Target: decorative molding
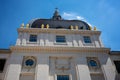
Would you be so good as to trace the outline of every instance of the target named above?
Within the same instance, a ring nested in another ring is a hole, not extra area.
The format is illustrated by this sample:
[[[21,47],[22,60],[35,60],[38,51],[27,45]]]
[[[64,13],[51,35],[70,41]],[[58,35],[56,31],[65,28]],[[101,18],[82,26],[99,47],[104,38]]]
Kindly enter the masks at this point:
[[[83,52],[83,53],[87,52],[91,53],[89,52],[96,53],[109,53],[110,52],[110,48],[106,48],[102,47],[103,48],[89,47],[61,47],[47,46],[11,46],[10,49],[12,52],[81,52],[79,53]]]
[[[94,34],[99,35],[101,34],[101,31],[85,30],[77,30],[63,29],[51,29],[43,28],[45,29],[37,28],[19,28],[17,29],[19,34],[20,33],[22,32],[23,34],[23,32],[28,33],[53,33],[66,34],[89,34],[94,35],[92,34],[96,35]]]

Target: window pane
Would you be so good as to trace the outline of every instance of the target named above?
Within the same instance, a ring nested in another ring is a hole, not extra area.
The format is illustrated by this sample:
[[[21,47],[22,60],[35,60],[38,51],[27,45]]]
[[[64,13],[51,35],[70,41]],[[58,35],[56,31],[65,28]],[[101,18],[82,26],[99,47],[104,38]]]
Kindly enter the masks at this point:
[[[87,43],[91,43],[91,40],[89,36],[84,36],[83,39],[84,37],[84,42]]]
[[[66,42],[65,37],[66,36],[56,36],[56,42]]]
[[[97,66],[97,62],[93,60],[90,60],[89,62],[89,66],[96,67]]]
[[[57,80],[69,80],[69,75],[57,75]]]
[[[30,35],[29,41],[32,42],[37,42],[37,35]]]

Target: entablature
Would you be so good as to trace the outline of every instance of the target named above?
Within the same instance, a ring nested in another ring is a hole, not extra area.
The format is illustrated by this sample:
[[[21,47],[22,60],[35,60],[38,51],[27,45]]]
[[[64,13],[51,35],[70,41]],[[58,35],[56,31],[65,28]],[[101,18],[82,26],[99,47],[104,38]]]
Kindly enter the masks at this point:
[[[101,31],[85,30],[76,30],[62,29],[49,29],[43,28],[45,29],[35,28],[18,28],[18,33],[54,33],[67,34],[89,34],[94,35],[92,34],[96,35],[100,35],[101,33]]]
[[[87,52],[100,53],[109,53],[110,52],[110,48],[100,48],[86,47],[60,47],[46,46],[11,46],[10,49],[12,52],[83,52],[83,53]]]

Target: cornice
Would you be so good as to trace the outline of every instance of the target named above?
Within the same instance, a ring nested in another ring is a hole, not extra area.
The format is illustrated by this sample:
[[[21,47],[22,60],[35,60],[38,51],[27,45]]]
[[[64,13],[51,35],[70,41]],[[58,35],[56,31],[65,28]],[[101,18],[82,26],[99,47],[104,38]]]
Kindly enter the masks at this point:
[[[10,54],[11,52],[11,50],[9,49],[0,49],[0,54]]]
[[[99,53],[109,53],[110,52],[110,48],[100,48],[86,47],[61,47],[47,46],[11,46],[10,48],[12,52],[81,52],[85,53],[86,52]]]
[[[20,32],[31,33],[55,33],[68,34],[95,34],[100,35],[101,33],[101,31],[87,30],[77,30],[73,29],[75,30],[65,29],[51,29],[43,28],[45,29],[37,28],[19,28],[17,29],[19,34]]]

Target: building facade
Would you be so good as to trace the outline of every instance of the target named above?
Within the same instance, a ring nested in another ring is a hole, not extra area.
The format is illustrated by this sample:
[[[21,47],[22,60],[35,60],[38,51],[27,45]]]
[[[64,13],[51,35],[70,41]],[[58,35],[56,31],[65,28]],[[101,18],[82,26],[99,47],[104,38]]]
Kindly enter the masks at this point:
[[[101,33],[101,31],[96,30],[96,27],[93,28],[85,22],[80,20],[64,20],[59,14],[58,10],[55,10],[55,11],[52,18],[50,19],[37,19],[30,21],[31,22],[26,25],[26,28],[23,23],[20,28],[17,29],[18,33],[18,37],[16,41],[16,45],[14,46],[10,46],[10,49],[0,49],[0,80],[120,80],[120,52],[118,51],[110,51],[110,48],[105,47],[101,41],[100,37]]]

